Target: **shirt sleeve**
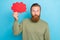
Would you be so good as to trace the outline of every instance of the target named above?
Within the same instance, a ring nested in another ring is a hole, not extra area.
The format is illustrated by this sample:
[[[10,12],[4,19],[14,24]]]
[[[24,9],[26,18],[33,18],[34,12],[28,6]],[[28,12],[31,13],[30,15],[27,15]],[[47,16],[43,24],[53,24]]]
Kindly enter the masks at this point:
[[[45,40],[50,40],[49,30],[48,25],[46,26],[45,35],[44,33]]]
[[[21,23],[19,24],[17,20],[15,20],[13,26],[13,31],[14,35],[19,35],[22,31],[23,28],[22,27],[23,23]]]

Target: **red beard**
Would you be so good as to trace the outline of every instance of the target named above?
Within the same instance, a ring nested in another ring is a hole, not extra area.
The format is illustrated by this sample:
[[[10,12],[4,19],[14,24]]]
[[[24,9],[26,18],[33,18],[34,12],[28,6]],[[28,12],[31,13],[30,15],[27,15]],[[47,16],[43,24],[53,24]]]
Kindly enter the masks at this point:
[[[31,22],[38,22],[40,18],[40,16],[34,15],[36,16],[32,16],[31,20],[33,21]]]

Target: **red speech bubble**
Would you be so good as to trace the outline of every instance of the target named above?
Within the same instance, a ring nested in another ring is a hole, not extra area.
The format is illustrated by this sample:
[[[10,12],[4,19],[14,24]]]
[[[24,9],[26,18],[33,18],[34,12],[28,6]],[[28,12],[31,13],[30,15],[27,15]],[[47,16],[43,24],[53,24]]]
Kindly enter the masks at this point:
[[[14,2],[11,8],[13,11],[14,12],[20,12],[18,13],[26,12],[26,4],[25,4],[22,2],[16,2],[15,4]]]

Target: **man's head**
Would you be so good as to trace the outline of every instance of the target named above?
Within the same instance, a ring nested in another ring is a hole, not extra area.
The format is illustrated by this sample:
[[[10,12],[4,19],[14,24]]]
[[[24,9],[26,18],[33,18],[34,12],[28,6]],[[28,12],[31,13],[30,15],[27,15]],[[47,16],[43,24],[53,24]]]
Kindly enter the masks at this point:
[[[32,17],[31,19],[33,22],[37,22],[40,18],[41,6],[39,4],[35,3],[31,6],[31,8],[30,9]]]

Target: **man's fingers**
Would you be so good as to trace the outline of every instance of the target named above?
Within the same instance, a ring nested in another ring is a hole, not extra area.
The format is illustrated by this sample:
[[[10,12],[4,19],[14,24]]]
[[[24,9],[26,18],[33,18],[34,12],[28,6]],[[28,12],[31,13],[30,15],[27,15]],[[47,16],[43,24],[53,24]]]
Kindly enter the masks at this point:
[[[14,14],[18,15],[18,12],[14,12]]]

